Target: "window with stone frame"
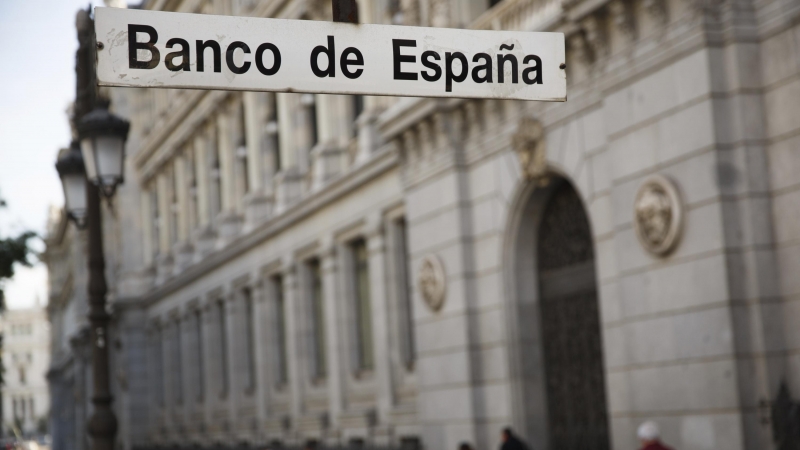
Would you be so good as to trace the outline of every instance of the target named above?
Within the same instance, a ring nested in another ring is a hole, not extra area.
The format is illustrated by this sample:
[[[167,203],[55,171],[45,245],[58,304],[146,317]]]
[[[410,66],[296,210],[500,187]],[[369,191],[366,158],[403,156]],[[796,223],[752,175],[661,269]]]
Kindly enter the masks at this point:
[[[266,131],[266,137],[270,142],[270,146],[264,146],[265,151],[270,151],[272,154],[265,154],[263,160],[265,166],[263,169],[263,179],[267,180],[271,172],[267,166],[269,158],[271,159],[275,173],[281,171],[282,167],[280,148],[279,130],[280,130],[279,124],[278,103],[276,93],[268,93],[267,95],[269,108],[267,116]]]
[[[220,213],[221,209],[222,194],[220,157],[219,150],[219,133],[216,124],[208,128],[210,133],[209,140],[210,144],[207,149],[208,153],[209,169],[209,213],[212,220]]]
[[[317,380],[324,379],[327,375],[325,327],[325,311],[321,267],[320,260],[315,258],[310,260],[306,263],[307,275],[307,283],[308,301],[311,331],[310,338],[311,353],[313,357],[312,362],[312,377]]]
[[[275,382],[278,387],[285,385],[288,381],[288,359],[286,319],[286,310],[283,280],[283,276],[277,275],[271,278],[270,283],[272,289],[274,305],[273,314],[275,336],[273,340],[274,344],[275,368]]]
[[[168,227],[169,225],[169,239],[171,246],[178,242],[178,229],[180,209],[178,198],[177,169],[177,163],[173,162],[170,167],[168,176],[169,178],[169,195],[170,197]]]
[[[227,396],[229,386],[228,373],[228,331],[226,306],[224,300],[217,301],[217,313],[219,338],[218,341],[218,352],[219,358],[217,366],[219,371],[219,395],[221,399]]]
[[[182,404],[183,399],[182,390],[183,386],[182,373],[181,322],[180,318],[176,318],[173,323],[170,344],[171,350],[170,354],[171,374],[171,387],[174,401],[178,404]]]
[[[160,252],[159,238],[160,234],[160,227],[161,219],[160,215],[158,189],[155,182],[150,186],[150,204],[151,230],[150,244],[151,246],[152,256],[154,260],[159,256]]]
[[[256,369],[255,346],[256,341],[255,330],[255,324],[254,301],[251,289],[246,287],[242,289],[241,293],[244,307],[244,326],[243,328],[244,338],[243,342],[245,346],[243,353],[245,358],[244,389],[246,393],[251,393],[255,391],[256,385]]]
[[[246,116],[244,100],[239,102],[235,115],[235,126],[236,140],[235,144],[236,170],[236,187],[238,196],[240,199],[249,192],[248,167]]]
[[[162,331],[161,327],[154,327],[150,336],[150,357],[149,362],[151,378],[150,385],[152,387],[153,401],[160,407],[164,405],[164,389],[163,350]]]
[[[199,223],[198,194],[197,179],[197,175],[194,148],[190,143],[184,150],[184,159],[186,178],[186,184],[185,189],[187,189],[188,206],[187,229],[192,231]]]
[[[354,138],[358,138],[358,119],[364,110],[364,103],[365,97],[362,95],[351,95],[353,117],[352,134]]]
[[[356,369],[360,371],[371,371],[374,367],[371,300],[370,295],[369,264],[367,247],[365,239],[357,239],[350,244],[350,249],[352,265],[352,286],[355,326]]]
[[[414,367],[416,355],[416,346],[414,333],[413,304],[411,293],[411,282],[408,269],[409,260],[406,219],[402,217],[392,221],[390,229],[392,234],[393,254],[396,285],[397,311],[397,325],[399,337],[399,348],[403,364],[407,370],[412,371]]]
[[[202,402],[204,398],[205,386],[204,357],[203,324],[202,311],[199,309],[194,312],[193,323],[194,321],[195,347],[195,367],[194,367],[196,386],[195,394],[197,402]]]

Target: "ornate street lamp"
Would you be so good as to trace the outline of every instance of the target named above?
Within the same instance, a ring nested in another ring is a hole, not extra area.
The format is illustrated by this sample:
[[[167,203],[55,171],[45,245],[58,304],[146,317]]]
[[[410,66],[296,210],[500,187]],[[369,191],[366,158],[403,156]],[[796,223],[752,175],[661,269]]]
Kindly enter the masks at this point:
[[[123,182],[124,166],[124,148],[129,128],[129,122],[108,112],[108,101],[99,101],[97,106],[90,112],[81,118],[77,125],[77,128],[88,180],[100,188],[104,196],[109,197],[113,196],[117,185]]]
[[[56,169],[61,179],[64,192],[65,202],[65,208],[68,218],[72,220],[80,230],[86,227],[87,205],[86,178],[83,158],[77,142],[73,142],[69,148],[61,150],[57,159],[56,165]]]

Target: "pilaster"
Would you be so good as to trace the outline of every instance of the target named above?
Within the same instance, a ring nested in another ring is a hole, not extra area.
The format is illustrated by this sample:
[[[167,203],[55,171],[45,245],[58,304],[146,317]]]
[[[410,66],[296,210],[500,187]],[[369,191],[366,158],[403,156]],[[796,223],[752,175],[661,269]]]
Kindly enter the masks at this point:
[[[324,241],[320,257],[323,288],[323,295],[325,307],[325,324],[327,352],[327,367],[330,427],[338,430],[340,415],[344,408],[344,379],[346,367],[342,367],[342,362],[346,356],[342,353],[341,328],[342,323],[339,319],[341,303],[339,293],[337,280],[338,274],[337,244],[331,235]]]
[[[389,333],[390,327],[388,313],[389,309],[386,282],[386,243],[384,232],[383,219],[380,212],[376,212],[373,216],[369,217],[366,234],[369,263],[370,295],[372,306],[373,335],[377,391],[376,395],[378,420],[377,424],[378,444],[389,444],[391,430],[389,426],[392,407],[394,403],[394,393],[392,382],[390,338]]]

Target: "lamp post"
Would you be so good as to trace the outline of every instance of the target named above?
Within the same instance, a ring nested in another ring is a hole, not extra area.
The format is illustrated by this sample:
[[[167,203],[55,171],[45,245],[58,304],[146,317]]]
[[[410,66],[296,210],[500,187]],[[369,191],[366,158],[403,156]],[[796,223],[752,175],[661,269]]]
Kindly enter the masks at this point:
[[[110,113],[107,101],[100,101],[98,106],[79,120],[77,126],[81,152],[74,143],[67,152],[62,152],[56,164],[64,189],[67,213],[79,228],[86,227],[88,232],[88,294],[89,298],[94,391],[92,397],[94,410],[88,424],[88,431],[92,439],[92,450],[113,450],[117,421],[111,406],[110,378],[108,344],[108,324],[111,318],[106,309],[107,286],[105,274],[100,193],[109,198],[114,194],[116,187],[123,180],[124,146],[129,126],[128,122]],[[81,186],[83,186],[84,201],[80,202]]]

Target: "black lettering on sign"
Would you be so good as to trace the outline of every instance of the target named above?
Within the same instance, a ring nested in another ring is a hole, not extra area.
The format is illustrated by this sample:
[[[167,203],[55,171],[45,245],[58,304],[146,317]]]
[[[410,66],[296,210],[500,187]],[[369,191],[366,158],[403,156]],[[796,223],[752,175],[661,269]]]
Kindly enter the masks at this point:
[[[363,72],[363,69],[357,69],[353,71],[350,70],[349,66],[363,66],[364,62],[363,56],[359,50],[353,47],[348,47],[342,52],[340,62],[342,72],[347,78],[352,79],[360,77]],[[349,59],[352,54],[356,59]]]
[[[424,66],[429,69],[433,70],[433,74],[431,76],[427,70],[422,72],[421,73],[423,79],[430,82],[434,82],[440,79],[442,74],[442,70],[440,66],[436,63],[430,60],[432,59],[438,61],[442,60],[439,54],[433,51],[424,51],[421,57],[421,61]]]
[[[240,41],[236,41],[231,43],[228,47],[226,51],[226,63],[228,67],[233,73],[238,74],[242,74],[246,73],[249,69],[251,64],[250,62],[245,62],[240,66],[236,66],[234,60],[234,53],[236,49],[241,49],[246,54],[250,54],[250,48],[244,43]]]
[[[541,58],[536,55],[527,55],[522,62],[527,65],[531,61],[535,62],[534,66],[526,68],[523,72],[522,75],[523,82],[527,84],[542,84],[542,74],[541,67],[542,63]],[[535,77],[531,79],[531,73],[533,72],[537,73]]]
[[[335,53],[334,36],[327,36],[328,46],[327,48],[321,45],[317,46],[312,50],[310,58],[311,68],[313,72],[316,76],[321,78],[326,77],[335,77]],[[323,70],[320,69],[318,63],[318,56],[323,53],[326,55],[328,60],[328,65],[327,69]]]
[[[445,68],[446,92],[452,92],[452,81],[463,82],[467,77],[469,71],[467,59],[463,53],[459,52],[445,52]],[[460,61],[461,68],[461,73],[457,75],[453,73],[453,63],[456,60]]]
[[[158,39],[157,31],[152,26],[133,24],[128,24],[128,38],[129,68],[136,69],[153,69],[158,65],[160,58],[160,51],[154,46]],[[149,50],[151,58],[147,61],[139,61],[137,53],[138,50]],[[137,33],[147,33],[149,37],[149,42],[137,42],[136,37]]]
[[[472,78],[474,82],[479,84],[487,82],[492,84],[492,60],[489,54],[483,53],[478,53],[473,56],[472,61],[475,63],[479,62],[479,60],[483,60],[484,64],[476,66],[472,69]],[[479,71],[485,71],[485,76],[480,76]]]
[[[204,50],[211,47],[214,59],[213,64],[213,72],[221,72],[221,50],[219,44],[213,40],[201,41],[203,40],[196,40],[197,66],[197,72],[204,72]]]
[[[167,54],[164,61],[167,68],[171,71],[190,71],[190,45],[186,40],[178,38],[173,38],[167,41],[166,48],[172,48],[176,45],[180,45],[181,50]],[[174,63],[174,59],[179,57],[181,58],[181,62],[178,66]]]
[[[274,44],[268,43],[262,43],[257,49],[255,56],[255,63],[258,70],[263,74],[269,76],[277,73],[281,65],[281,55],[279,49]],[[273,64],[271,68],[266,68],[263,61],[263,53],[268,50],[273,54]]]
[[[504,83],[504,65],[507,61],[511,62],[512,70],[511,69],[512,79],[512,83],[518,83],[518,65],[517,58],[513,54],[507,55],[497,54],[498,72],[498,83]]]
[[[402,47],[416,47],[416,40],[396,39],[392,39],[393,49],[393,74],[395,80],[418,80],[418,74],[414,72],[403,72],[401,68],[401,63],[416,63],[416,56],[408,55],[402,55],[400,52]]]

